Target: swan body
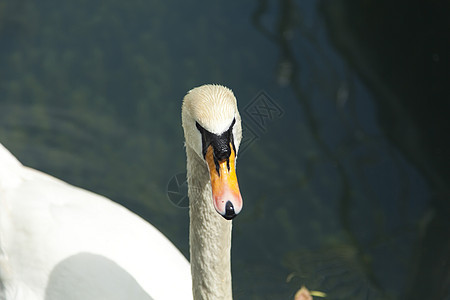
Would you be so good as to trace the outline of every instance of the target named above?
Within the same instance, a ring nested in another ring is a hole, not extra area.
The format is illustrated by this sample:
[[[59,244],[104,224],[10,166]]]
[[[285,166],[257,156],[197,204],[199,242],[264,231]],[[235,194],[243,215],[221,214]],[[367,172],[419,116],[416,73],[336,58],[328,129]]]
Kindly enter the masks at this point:
[[[70,185],[51,176],[22,165],[0,144],[0,272],[1,280],[0,291],[1,299],[31,300],[38,299],[191,299],[191,280],[189,264],[182,254],[158,230],[135,214],[104,197]]]
[[[190,247],[191,265],[169,240],[150,224],[125,208],[104,197],[73,186],[44,173],[24,166],[0,143],[0,300],[64,300],[167,299],[232,299],[230,254],[231,242],[231,219],[243,208],[235,171],[235,162],[241,138],[241,124],[235,98],[230,89],[216,85],[206,85],[192,90],[184,98],[182,110],[183,129],[185,133],[190,206]]]

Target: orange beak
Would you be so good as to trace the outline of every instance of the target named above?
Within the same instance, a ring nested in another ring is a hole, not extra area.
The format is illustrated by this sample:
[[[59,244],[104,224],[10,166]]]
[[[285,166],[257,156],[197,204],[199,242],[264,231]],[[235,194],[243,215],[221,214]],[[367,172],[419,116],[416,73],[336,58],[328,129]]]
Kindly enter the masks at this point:
[[[217,212],[227,219],[231,219],[237,215],[241,211],[243,203],[238,184],[235,168],[236,155],[233,146],[230,144],[231,153],[228,159],[221,161],[217,161],[214,156],[213,146],[209,146],[206,153],[205,158],[208,165],[210,176],[212,189],[212,193],[214,206]]]

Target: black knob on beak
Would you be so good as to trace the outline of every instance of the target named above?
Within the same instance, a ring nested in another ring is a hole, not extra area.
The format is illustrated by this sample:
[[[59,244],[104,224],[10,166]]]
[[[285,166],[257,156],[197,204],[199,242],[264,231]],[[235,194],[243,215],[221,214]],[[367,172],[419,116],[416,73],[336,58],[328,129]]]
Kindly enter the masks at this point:
[[[225,209],[225,215],[223,215],[224,218],[228,220],[229,220],[233,219],[236,215],[233,205],[231,202],[232,201],[227,201]]]

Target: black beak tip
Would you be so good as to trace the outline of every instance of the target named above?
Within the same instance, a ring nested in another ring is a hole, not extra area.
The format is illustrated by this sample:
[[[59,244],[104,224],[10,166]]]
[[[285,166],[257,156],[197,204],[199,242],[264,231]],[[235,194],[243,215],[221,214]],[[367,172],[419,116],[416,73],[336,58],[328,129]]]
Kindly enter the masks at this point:
[[[236,214],[232,203],[230,202],[232,201],[227,201],[225,208],[225,215],[223,215],[224,218],[228,220],[230,220],[234,218],[237,214]]]

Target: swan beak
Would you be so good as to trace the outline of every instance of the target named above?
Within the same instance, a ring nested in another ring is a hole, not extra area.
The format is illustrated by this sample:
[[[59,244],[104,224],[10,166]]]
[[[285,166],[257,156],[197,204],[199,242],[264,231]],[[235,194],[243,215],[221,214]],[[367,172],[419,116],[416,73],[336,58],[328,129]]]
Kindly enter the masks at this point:
[[[230,144],[231,152],[230,157],[219,162],[214,156],[213,146],[209,146],[206,153],[205,158],[209,169],[212,189],[213,201],[216,211],[226,219],[230,220],[236,216],[241,211],[243,203],[238,184],[235,168],[236,155],[233,147]]]

